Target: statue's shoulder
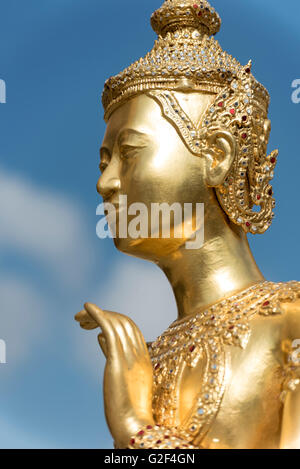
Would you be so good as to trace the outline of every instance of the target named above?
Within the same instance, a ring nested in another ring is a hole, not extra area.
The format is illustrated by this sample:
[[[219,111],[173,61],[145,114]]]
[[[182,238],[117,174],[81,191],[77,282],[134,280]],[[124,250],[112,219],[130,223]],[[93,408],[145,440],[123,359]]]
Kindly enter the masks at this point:
[[[293,312],[296,313],[300,313],[300,282],[296,281],[292,281],[288,282],[279,282],[281,283],[266,282],[266,288],[259,290],[263,292],[264,298],[258,302],[259,313],[263,315],[268,316],[276,315],[286,313],[288,314]],[[266,297],[265,295],[264,289],[265,289],[267,293]]]
[[[288,335],[299,338],[300,340],[300,282],[296,281],[292,281],[290,282],[277,284],[278,286],[278,296],[277,296],[280,309],[283,314],[284,321],[287,326],[287,331]]]
[[[300,313],[300,281],[289,281],[291,282],[281,283],[277,284],[278,288],[278,299],[280,302],[282,308],[287,312],[291,312]]]
[[[300,339],[300,281],[289,281],[291,282],[268,283],[267,288],[270,290],[269,295],[263,303],[259,307],[259,314],[263,316],[281,318],[280,322],[281,322],[283,326],[282,330],[289,338],[296,337]]]

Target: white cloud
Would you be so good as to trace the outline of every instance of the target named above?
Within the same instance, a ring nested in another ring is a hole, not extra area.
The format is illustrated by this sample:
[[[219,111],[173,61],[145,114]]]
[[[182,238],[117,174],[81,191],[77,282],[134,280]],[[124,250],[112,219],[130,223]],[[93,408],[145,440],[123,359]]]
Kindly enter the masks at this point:
[[[145,261],[136,260],[129,257],[121,260],[115,264],[113,271],[106,283],[101,287],[100,292],[97,296],[100,307],[125,314],[132,318],[142,331],[147,341],[153,340],[169,326],[171,322],[175,320],[177,310],[175,301],[171,287],[167,279],[163,273],[158,267]]]
[[[153,264],[128,257],[120,257],[119,261],[115,263],[111,273],[106,281],[102,283],[98,291],[94,293],[88,301],[96,303],[99,307],[127,315],[136,323],[142,332],[146,341],[152,341],[164,331],[176,318],[176,303],[171,288],[164,274]],[[90,331],[82,331],[73,335],[74,341],[73,345],[80,364],[95,377],[99,378],[102,374],[105,361],[97,342],[97,334]]]
[[[12,252],[14,256],[22,257],[22,265],[26,267],[25,272],[31,272],[31,264],[37,262],[35,273],[51,272],[56,282],[50,286],[50,290],[46,288],[48,298],[42,298],[37,287],[26,274],[8,276],[1,268],[0,275],[0,339],[6,340],[7,356],[7,370],[14,372],[19,369],[18,367],[29,354],[37,350],[36,344],[41,341],[44,333],[46,341],[48,339],[46,327],[49,322],[47,314],[53,306],[49,301],[51,296],[55,299],[58,286],[62,285],[74,288],[83,285],[90,270],[90,241],[83,227],[84,223],[83,210],[73,204],[63,195],[46,190],[23,177],[12,172],[3,171],[0,167],[0,251],[8,253]],[[67,290],[65,305],[59,306],[67,310],[69,290]]]
[[[42,267],[46,267],[56,274],[60,282],[66,279],[73,285],[84,280],[91,259],[88,238],[82,227],[84,223],[82,211],[71,203],[66,197],[44,189],[22,177],[0,169],[0,248],[11,249],[19,254],[42,262]],[[120,256],[107,279],[101,283],[99,290],[86,300],[95,302],[101,307],[129,315],[141,329],[147,341],[155,339],[176,317],[176,306],[171,289],[164,275],[155,265],[128,257]],[[24,277],[18,279],[14,277],[9,278],[0,276],[0,338],[7,341],[7,361],[17,365],[35,349],[36,338],[41,337],[47,323],[46,306],[37,291]],[[71,336],[72,345],[79,358],[79,362],[99,380],[105,361],[97,343],[96,334],[78,330]]]
[[[79,283],[85,276],[91,257],[84,226],[83,211],[62,195],[48,191],[20,176],[0,170],[0,247],[10,248],[19,253],[31,256],[41,261],[57,275],[60,281],[71,284],[75,282]]]
[[[5,341],[6,345],[7,364],[1,366],[5,367],[9,373],[16,370],[26,360],[30,359],[31,354],[35,349],[35,345],[42,340],[46,330],[47,320],[45,304],[43,300],[37,293],[34,288],[21,279],[5,276],[7,277],[0,277],[0,338]]]

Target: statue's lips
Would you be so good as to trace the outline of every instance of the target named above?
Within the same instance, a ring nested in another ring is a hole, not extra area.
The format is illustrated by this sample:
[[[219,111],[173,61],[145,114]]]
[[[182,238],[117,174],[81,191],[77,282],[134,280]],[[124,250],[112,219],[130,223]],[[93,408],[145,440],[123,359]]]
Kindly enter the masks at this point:
[[[127,210],[127,205],[125,204],[120,204],[119,201],[115,201],[111,199],[105,199],[104,202],[104,204],[109,204],[109,208],[108,209],[110,212],[111,208],[110,206],[113,206],[115,211],[115,213],[119,214]]]

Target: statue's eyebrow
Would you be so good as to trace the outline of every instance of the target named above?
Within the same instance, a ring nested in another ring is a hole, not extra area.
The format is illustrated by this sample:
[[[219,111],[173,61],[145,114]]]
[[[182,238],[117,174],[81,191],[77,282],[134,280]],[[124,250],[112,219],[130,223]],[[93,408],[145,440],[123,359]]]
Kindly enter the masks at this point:
[[[133,146],[142,147],[149,143],[149,136],[145,133],[129,128],[127,128],[122,130],[117,138],[118,145],[123,145],[126,141],[129,145],[131,142]],[[100,156],[101,160],[107,159],[110,160],[112,155],[110,150],[105,144],[100,147]]]
[[[138,146],[143,146],[149,142],[149,136],[145,133],[130,128],[126,128],[121,131],[118,137],[118,143],[121,144],[126,140],[132,138],[133,138],[133,142]]]

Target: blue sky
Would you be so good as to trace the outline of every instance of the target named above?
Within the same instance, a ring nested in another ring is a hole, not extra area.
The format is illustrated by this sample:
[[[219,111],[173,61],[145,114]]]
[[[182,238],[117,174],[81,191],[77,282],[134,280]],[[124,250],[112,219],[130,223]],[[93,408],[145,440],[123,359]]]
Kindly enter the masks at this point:
[[[175,303],[166,280],[156,267],[118,253],[110,240],[100,241],[95,237],[96,207],[99,201],[95,188],[98,175],[98,150],[105,129],[100,102],[103,83],[108,76],[116,73],[151,49],[155,36],[149,24],[150,13],[162,4],[162,0],[105,1],[101,0],[12,0],[0,2],[0,79],[6,80],[7,103],[0,106],[0,336],[7,343],[7,364],[0,367],[0,448],[107,448],[113,445],[104,420],[101,385],[104,362],[94,334],[81,331],[72,319],[86,301],[93,301],[105,308],[131,315],[141,328],[148,340],[153,339],[176,315]],[[222,17],[223,25],[218,37],[222,47],[244,63],[253,58],[253,73],[269,90],[272,98],[270,112],[272,130],[269,151],[279,147],[280,155],[274,183],[277,205],[275,223],[266,235],[249,238],[258,263],[267,278],[276,281],[299,279],[299,186],[300,156],[298,147],[300,106],[291,102],[291,82],[300,77],[299,51],[300,37],[299,25],[300,3],[296,0],[287,0],[284,10],[280,0],[214,0],[213,4]]]

